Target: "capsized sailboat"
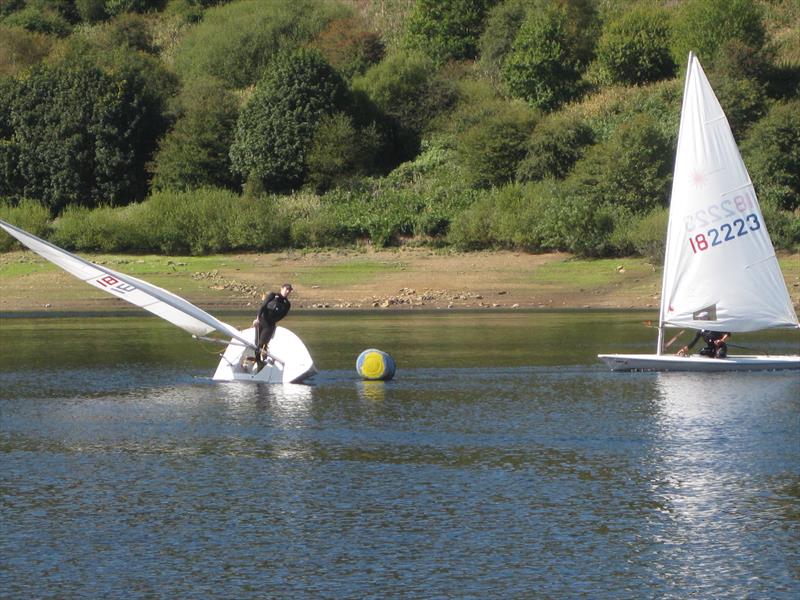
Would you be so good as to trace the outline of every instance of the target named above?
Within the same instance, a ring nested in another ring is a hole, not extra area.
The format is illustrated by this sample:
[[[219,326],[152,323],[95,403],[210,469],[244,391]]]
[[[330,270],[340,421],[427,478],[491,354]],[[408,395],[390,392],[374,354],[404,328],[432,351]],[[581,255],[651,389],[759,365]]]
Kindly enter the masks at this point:
[[[269,345],[269,356],[264,367],[256,371],[252,358],[256,349],[253,327],[242,331],[221,321],[175,294],[136,278],[93,263],[83,259],[0,219],[0,227],[23,244],[38,254],[84,282],[152,313],[190,333],[195,339],[227,345],[213,378],[219,381],[245,381],[271,383],[299,383],[311,377],[317,371],[308,351],[298,336],[283,327],[278,327]]]
[[[664,328],[671,327],[738,333],[774,328],[800,328],[798,321],[767,230],[753,186],[724,113],[695,54],[690,54],[685,84],[669,212],[656,354],[602,354],[597,356],[613,370],[681,370],[706,371],[800,369],[800,356],[749,356],[731,355],[724,359],[664,354]]]

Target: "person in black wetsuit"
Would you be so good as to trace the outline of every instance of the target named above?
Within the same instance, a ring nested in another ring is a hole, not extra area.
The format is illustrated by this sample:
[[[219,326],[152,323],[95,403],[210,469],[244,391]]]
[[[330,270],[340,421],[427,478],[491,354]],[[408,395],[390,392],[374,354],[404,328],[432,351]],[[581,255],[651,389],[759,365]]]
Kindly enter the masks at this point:
[[[702,338],[706,344],[706,347],[701,349],[699,355],[714,358],[725,358],[727,355],[727,346],[726,341],[732,335],[728,332],[721,332],[705,330],[699,330],[692,341],[678,351],[679,355],[683,356],[687,355],[690,349],[694,347],[698,340]]]
[[[272,292],[266,297],[253,324],[255,328],[255,342],[258,349],[256,353],[256,361],[258,370],[262,369],[266,355],[267,347],[277,327],[277,322],[284,318],[290,309],[291,304],[288,298],[293,289],[291,283],[283,283],[279,293]]]

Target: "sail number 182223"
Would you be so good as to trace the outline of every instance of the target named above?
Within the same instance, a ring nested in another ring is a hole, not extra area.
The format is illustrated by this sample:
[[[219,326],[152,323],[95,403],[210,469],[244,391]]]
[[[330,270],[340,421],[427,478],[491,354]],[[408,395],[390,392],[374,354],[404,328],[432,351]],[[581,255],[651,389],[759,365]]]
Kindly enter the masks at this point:
[[[689,237],[689,242],[694,254],[722,244],[731,241],[755,231],[761,229],[761,224],[758,217],[755,213],[751,213],[742,218],[738,218],[729,223],[724,223],[717,228],[711,228],[706,233],[702,233]]]

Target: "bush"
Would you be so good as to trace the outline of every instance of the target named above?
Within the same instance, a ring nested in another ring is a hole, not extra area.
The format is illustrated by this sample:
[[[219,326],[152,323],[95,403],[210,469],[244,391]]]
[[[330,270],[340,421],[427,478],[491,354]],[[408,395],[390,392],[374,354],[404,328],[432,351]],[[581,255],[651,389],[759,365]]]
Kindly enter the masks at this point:
[[[522,23],[525,19],[526,11],[525,0],[510,0],[495,5],[488,13],[484,30],[479,43],[480,51],[480,64],[491,80],[496,81],[500,79],[500,72],[506,57],[511,50],[513,42]]]
[[[230,154],[233,171],[245,178],[259,179],[266,190],[280,190],[295,189],[303,183],[307,169],[307,153],[317,128],[322,118],[344,108],[346,99],[346,86],[340,75],[326,62],[317,51],[299,50],[293,53],[281,55],[274,63],[248,103],[240,113]]]
[[[478,44],[487,10],[494,0],[452,0],[445,2],[438,0],[417,0],[413,9],[407,20],[407,33],[406,42],[409,47],[421,50],[438,64],[443,64],[451,60],[468,60],[476,57]]]
[[[519,109],[502,115],[496,115],[472,127],[460,138],[457,150],[460,161],[474,186],[484,188],[502,184],[513,180],[519,163],[525,156],[528,140],[534,121],[533,115],[528,111]]]
[[[0,203],[0,219],[1,219],[39,237],[47,237],[50,227],[49,221],[50,215],[48,210],[41,203],[30,200],[24,200],[17,205],[7,201]],[[16,239],[0,230],[0,252],[4,252],[21,246]]]
[[[626,13],[606,26],[598,44],[598,61],[610,75],[613,82],[629,85],[637,85],[670,77],[674,74],[676,66],[671,56],[669,46],[670,36],[668,13],[663,9],[647,6],[640,6]]]
[[[349,80],[356,75],[361,75],[370,67],[380,62],[384,55],[384,47],[378,34],[365,29],[360,21],[353,18],[332,20],[312,43],[312,47],[318,49],[329,63],[341,73],[345,78]]]
[[[674,152],[652,118],[643,114],[618,128],[609,139],[590,148],[584,159],[578,162],[564,185],[570,194],[579,197],[595,207],[608,206],[619,206],[634,214],[641,214],[666,203],[671,179],[671,169]]]
[[[571,2],[562,4],[542,3],[527,13],[527,17],[518,31],[510,53],[506,57],[502,71],[504,81],[513,95],[524,99],[532,105],[545,110],[553,110],[579,94],[581,73],[591,59],[595,38],[596,16],[591,2]]]
[[[685,65],[688,54],[691,50],[700,57],[701,61],[710,61],[715,58],[720,47],[729,40],[736,40],[756,50],[760,50],[764,45],[766,34],[762,19],[760,3],[755,0],[686,0],[674,14],[672,55],[677,64]]]
[[[16,76],[27,68],[40,63],[50,52],[52,45],[52,40],[44,34],[29,31],[19,28],[0,25],[0,77],[9,77]]]
[[[783,210],[796,211],[800,206],[800,122],[797,117],[800,112],[800,99],[788,102],[775,104],[770,110],[766,117],[753,126],[748,137],[742,145],[742,153],[755,185],[759,198],[763,201]]]
[[[261,0],[246,0],[219,5],[206,10],[201,22],[187,33],[176,53],[174,67],[184,81],[201,76],[213,76],[231,88],[244,88],[254,84],[262,78],[267,67],[280,52],[290,52],[308,43],[333,20],[348,17],[352,14],[342,3],[311,0],[295,0],[291,2],[265,2]]]
[[[655,264],[663,264],[664,258],[669,212],[668,208],[656,208],[634,222],[633,226],[628,233],[628,238],[638,254],[647,258]]]
[[[210,79],[198,79],[187,85],[181,96],[184,111],[178,119],[170,132],[163,138],[151,168],[153,175],[152,187],[156,190],[186,190],[205,186],[235,188],[241,183],[232,171],[229,149],[233,141],[238,111],[235,97],[218,82]]]
[[[567,176],[577,161],[584,156],[587,147],[594,143],[594,135],[590,127],[585,122],[560,114],[548,118],[535,128],[528,143],[526,157],[519,164],[516,175],[518,181],[524,182],[541,180],[549,178],[562,179]]]
[[[115,252],[135,252],[147,249],[145,240],[147,228],[142,221],[143,205],[136,204],[121,208],[101,207],[93,209],[80,206],[69,206],[54,223],[54,231],[51,239],[54,244],[69,250],[106,253]]]

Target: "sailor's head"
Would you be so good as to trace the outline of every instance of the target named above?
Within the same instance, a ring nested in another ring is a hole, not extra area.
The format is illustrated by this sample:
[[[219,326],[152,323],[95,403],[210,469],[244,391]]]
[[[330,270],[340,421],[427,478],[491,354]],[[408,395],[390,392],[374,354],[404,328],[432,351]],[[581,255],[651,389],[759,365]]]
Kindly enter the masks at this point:
[[[288,297],[291,292],[293,289],[293,287],[291,283],[286,283],[282,284],[280,292],[282,296],[287,297]]]

